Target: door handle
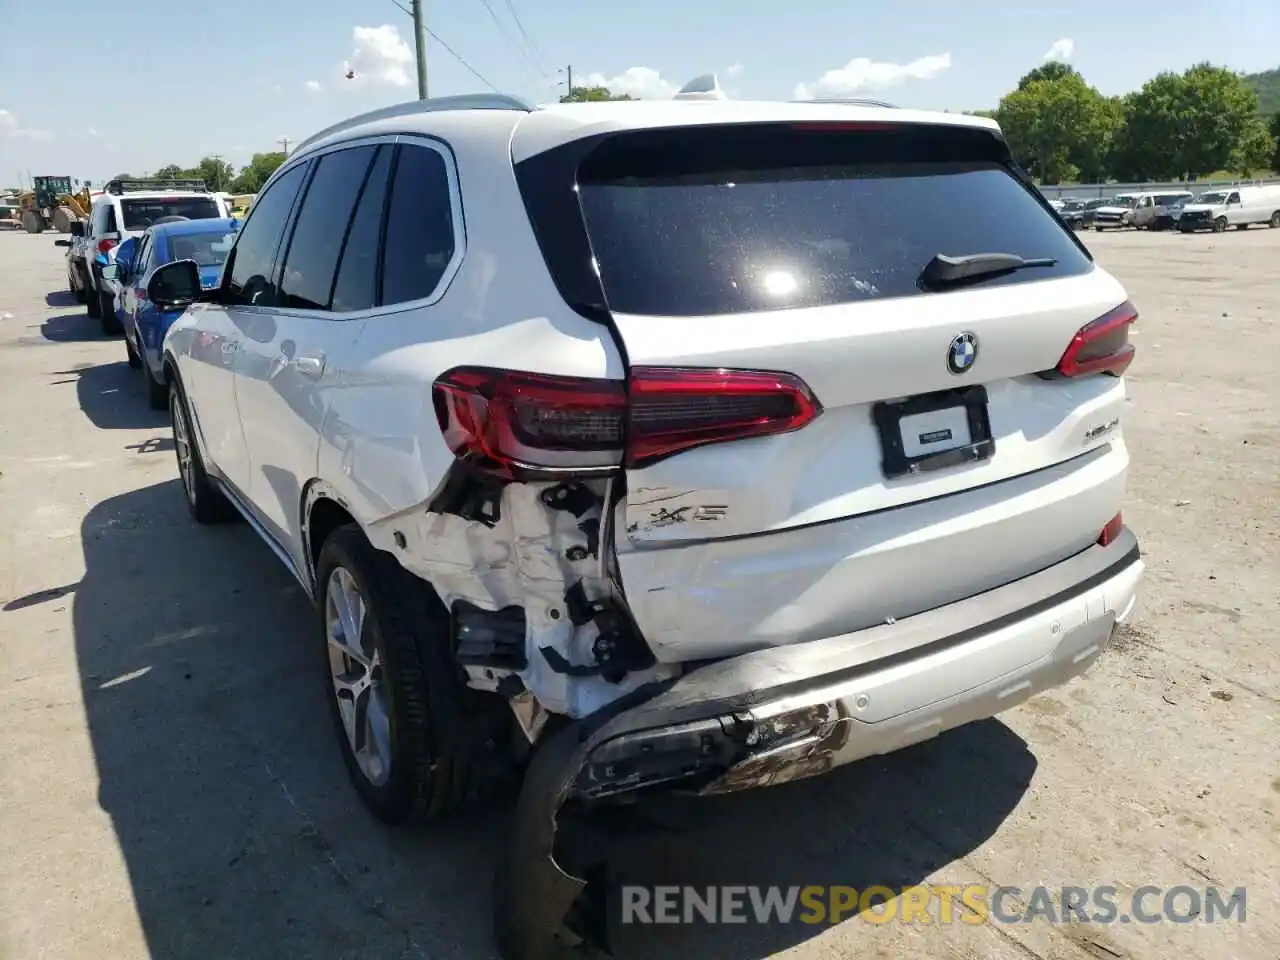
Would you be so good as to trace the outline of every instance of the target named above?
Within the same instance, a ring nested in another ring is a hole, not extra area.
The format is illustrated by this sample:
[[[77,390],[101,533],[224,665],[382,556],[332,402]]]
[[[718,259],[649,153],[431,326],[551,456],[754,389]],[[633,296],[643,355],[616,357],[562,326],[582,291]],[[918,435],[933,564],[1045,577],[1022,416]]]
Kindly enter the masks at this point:
[[[311,379],[318,379],[323,375],[325,367],[324,356],[308,355],[293,358],[288,361],[288,365],[302,375]]]

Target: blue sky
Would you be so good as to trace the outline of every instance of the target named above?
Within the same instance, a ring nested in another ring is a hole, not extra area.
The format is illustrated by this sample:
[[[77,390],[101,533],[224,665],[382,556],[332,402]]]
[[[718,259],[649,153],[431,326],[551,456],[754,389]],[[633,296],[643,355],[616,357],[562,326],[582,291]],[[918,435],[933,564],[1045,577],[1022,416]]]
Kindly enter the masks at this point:
[[[772,99],[805,94],[874,94],[902,105],[956,110],[992,107],[1023,73],[1051,54],[1068,60],[1107,95],[1134,89],[1160,69],[1180,69],[1202,59],[1249,72],[1280,66],[1280,5],[1259,0],[1185,0],[1173,14],[1167,0],[1051,0],[973,4],[944,0],[886,3],[839,0],[654,0],[627,4],[577,0],[488,0],[503,27],[499,29],[482,0],[426,0],[430,26],[482,76],[499,88],[540,102],[555,97],[556,72],[571,64],[578,81],[608,82],[644,96],[667,95],[692,76],[713,70],[733,96]],[[284,137],[295,142],[343,116],[416,96],[410,19],[389,0],[219,0],[205,5],[146,0],[117,4],[40,0],[1,0],[0,5],[0,186],[15,184],[20,173],[64,174],[99,181],[117,172],[141,173],[218,152],[238,166]],[[432,96],[487,89],[434,40],[428,48]],[[79,21],[74,57],[56,52],[71,23]],[[510,13],[514,7],[537,52],[527,49]],[[50,44],[13,42],[14,37],[50,37]],[[342,78],[347,65],[357,72],[355,81]]]

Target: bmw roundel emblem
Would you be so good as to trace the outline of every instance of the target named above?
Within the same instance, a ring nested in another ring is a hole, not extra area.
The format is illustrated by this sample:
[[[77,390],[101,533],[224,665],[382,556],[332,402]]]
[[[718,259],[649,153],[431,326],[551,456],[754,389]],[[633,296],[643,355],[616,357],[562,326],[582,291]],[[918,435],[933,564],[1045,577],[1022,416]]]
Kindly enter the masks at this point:
[[[978,350],[978,339],[976,335],[970,332],[964,332],[954,338],[949,345],[947,356],[947,367],[952,374],[959,375],[966,373],[973,366],[976,361]]]

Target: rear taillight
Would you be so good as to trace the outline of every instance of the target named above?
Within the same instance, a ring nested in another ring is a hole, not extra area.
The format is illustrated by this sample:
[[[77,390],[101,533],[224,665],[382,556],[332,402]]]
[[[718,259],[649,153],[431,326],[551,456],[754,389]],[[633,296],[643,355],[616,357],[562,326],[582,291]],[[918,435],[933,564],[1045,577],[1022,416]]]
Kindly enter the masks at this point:
[[[1133,360],[1135,348],[1129,341],[1129,326],[1137,320],[1138,314],[1132,303],[1126,301],[1080,329],[1074,336],[1055,368],[1039,375],[1047,379],[1072,378],[1101,373],[1120,376]]]
[[[104,254],[117,245],[117,241],[109,238],[105,238],[98,241],[97,246],[97,251]]]
[[[701,445],[789,432],[810,423],[823,409],[806,385],[793,375],[762,371],[636,367],[627,381],[576,378],[469,367],[446,372],[433,386],[434,409],[446,443],[457,456],[511,475],[519,471],[582,471],[645,466],[665,457]]]
[[[1123,530],[1124,526],[1121,513],[1117,513],[1106,525],[1103,529],[1097,540],[1097,544],[1104,547],[1109,545],[1117,539]]]

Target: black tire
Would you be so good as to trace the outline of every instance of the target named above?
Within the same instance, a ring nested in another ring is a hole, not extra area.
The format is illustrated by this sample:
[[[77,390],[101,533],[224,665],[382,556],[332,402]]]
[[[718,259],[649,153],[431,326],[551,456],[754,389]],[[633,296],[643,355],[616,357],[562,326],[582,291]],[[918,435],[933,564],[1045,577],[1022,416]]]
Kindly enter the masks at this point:
[[[90,318],[101,319],[101,301],[95,289],[90,284],[85,291],[85,298],[87,313]]]
[[[190,513],[197,523],[204,525],[216,524],[238,519],[239,515],[231,504],[209,479],[185,399],[180,389],[170,390],[170,407],[174,428],[174,445],[178,463],[181,484]],[[190,477],[185,473],[183,465],[183,448],[178,429],[179,418],[182,418],[190,463]]]
[[[1228,222],[1226,218],[1220,216],[1214,220],[1212,226],[1213,232],[1218,233],[1225,232],[1228,226]]]
[[[1273,229],[1280,228],[1280,210],[1278,210],[1273,212],[1268,222],[1268,226]]]
[[[110,336],[118,335],[123,332],[123,328],[115,312],[114,299],[109,292],[99,292],[97,296],[98,300],[98,313],[103,333]]]
[[[1243,224],[1239,224],[1235,225],[1238,231],[1243,231],[1248,229],[1249,224],[1245,223]]]
[[[88,296],[86,291],[86,287],[82,278],[79,285],[69,280],[70,289],[76,301],[81,304],[85,304],[88,300]]]
[[[151,370],[150,365],[145,359],[138,357],[138,363],[141,367],[147,389],[149,407],[153,410],[162,411],[168,408],[170,388],[164,380],[157,380]]]
[[[142,361],[127,334],[125,338],[126,356],[129,367],[136,369],[142,366]]]
[[[503,699],[470,689],[452,655],[450,615],[431,587],[405,570],[394,557],[371,546],[357,525],[349,524],[336,529],[322,545],[316,567],[316,605],[324,683],[337,738],[353,786],[375,818],[392,825],[422,822],[441,816],[469,801],[479,801],[509,780],[514,768],[510,751],[512,719]],[[330,580],[339,568],[350,575],[367,606],[361,644],[368,653],[378,652],[382,692],[388,700],[390,759],[386,780],[376,784],[361,768],[344,726],[330,670],[327,601]]]

